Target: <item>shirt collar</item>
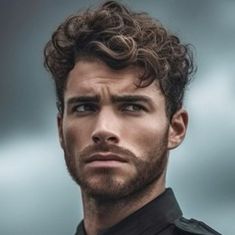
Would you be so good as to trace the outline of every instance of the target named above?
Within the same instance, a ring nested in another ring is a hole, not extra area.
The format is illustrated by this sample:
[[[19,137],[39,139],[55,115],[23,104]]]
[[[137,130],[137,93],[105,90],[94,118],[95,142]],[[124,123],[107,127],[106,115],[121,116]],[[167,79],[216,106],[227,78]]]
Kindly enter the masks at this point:
[[[153,200],[117,224],[108,229],[104,231],[101,235],[121,235],[119,234],[126,235],[155,234],[172,223],[177,219],[183,215],[171,188],[167,188],[163,193]],[[76,235],[86,235],[83,224],[83,222],[81,222],[78,227]]]

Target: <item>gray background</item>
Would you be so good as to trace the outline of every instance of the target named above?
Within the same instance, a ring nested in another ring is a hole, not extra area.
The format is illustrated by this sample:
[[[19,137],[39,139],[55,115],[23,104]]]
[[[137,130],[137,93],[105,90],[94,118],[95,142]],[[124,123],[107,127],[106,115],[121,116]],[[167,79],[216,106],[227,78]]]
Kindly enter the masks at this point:
[[[64,0],[42,0],[38,1],[20,0],[0,0],[1,43],[0,116],[0,235],[65,235],[73,234],[77,224],[82,217],[79,189],[71,179],[67,173],[63,158],[63,154],[59,147],[55,120],[56,112],[54,101],[53,85],[42,65],[42,51],[46,42],[57,25],[63,21],[66,16],[90,5],[94,5],[98,1]],[[127,1],[134,9],[146,11],[162,21],[162,23],[182,38],[184,42],[190,42],[195,46],[198,69],[195,80],[191,85],[187,94],[185,104],[190,114],[190,123],[187,137],[182,146],[172,152],[169,165],[167,185],[173,187],[186,217],[193,217],[206,222],[223,234],[233,234],[235,230],[235,125],[235,69],[234,65],[235,57],[235,1],[231,0],[165,0],[137,1]]]

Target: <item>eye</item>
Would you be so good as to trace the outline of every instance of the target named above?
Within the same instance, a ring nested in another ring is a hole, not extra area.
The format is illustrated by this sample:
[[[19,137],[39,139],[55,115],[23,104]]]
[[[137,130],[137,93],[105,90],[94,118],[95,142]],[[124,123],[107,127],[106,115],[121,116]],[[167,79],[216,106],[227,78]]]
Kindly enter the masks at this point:
[[[122,111],[135,112],[146,111],[145,107],[139,104],[125,104],[124,106],[123,104]]]
[[[92,104],[77,104],[79,105],[75,105],[72,110],[74,112],[81,114],[92,112],[98,111],[97,110],[97,109],[96,105]]]

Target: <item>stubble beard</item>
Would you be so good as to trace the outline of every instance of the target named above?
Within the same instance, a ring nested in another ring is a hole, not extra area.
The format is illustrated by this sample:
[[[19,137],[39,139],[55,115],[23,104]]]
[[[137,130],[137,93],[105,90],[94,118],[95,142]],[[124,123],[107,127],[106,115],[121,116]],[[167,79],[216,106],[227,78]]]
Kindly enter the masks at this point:
[[[128,159],[135,167],[135,174],[130,177],[124,181],[120,181],[113,171],[113,169],[107,168],[99,169],[98,181],[103,181],[98,183],[95,177],[97,177],[97,171],[95,176],[90,174],[83,174],[82,169],[82,165],[81,161],[76,163],[76,158],[70,154],[65,149],[65,159],[68,171],[75,182],[80,186],[82,191],[87,195],[97,200],[106,202],[110,201],[119,200],[123,199],[127,197],[133,196],[142,192],[149,186],[154,183],[158,181],[164,172],[167,164],[168,153],[167,146],[167,136],[165,136],[160,143],[156,144],[150,151],[146,152],[144,157],[138,157],[128,150],[115,146],[99,146],[94,148],[90,147],[81,152],[78,156],[78,161],[83,159],[87,154],[92,152],[96,150],[111,152],[118,154],[124,154]]]

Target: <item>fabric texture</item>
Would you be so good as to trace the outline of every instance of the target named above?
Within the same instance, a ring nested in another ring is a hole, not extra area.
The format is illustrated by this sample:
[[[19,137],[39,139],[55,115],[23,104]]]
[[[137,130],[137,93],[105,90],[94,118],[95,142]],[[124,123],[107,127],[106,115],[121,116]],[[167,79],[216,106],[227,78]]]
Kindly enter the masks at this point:
[[[171,188],[167,188],[163,193],[140,209],[135,212],[127,217],[117,224],[99,234],[100,235],[191,235],[189,234],[198,235],[221,235],[202,222],[192,219],[188,220],[182,217],[182,212],[178,204],[174,194]],[[83,220],[78,227],[75,235],[86,235],[85,229],[84,229]]]

